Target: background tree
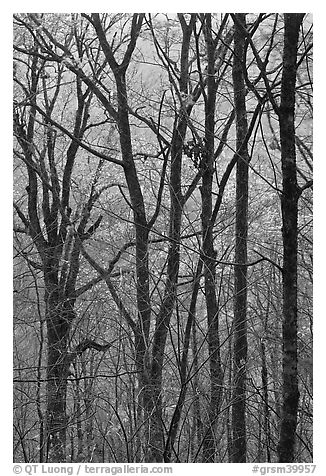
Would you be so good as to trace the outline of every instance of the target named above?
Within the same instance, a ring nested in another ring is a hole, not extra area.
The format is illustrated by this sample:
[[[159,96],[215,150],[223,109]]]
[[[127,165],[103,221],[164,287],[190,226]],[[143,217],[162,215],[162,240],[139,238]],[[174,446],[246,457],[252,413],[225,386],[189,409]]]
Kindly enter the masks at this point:
[[[79,269],[81,243],[91,237],[101,223],[102,217],[98,216],[90,225],[93,206],[103,190],[96,190],[102,164],[100,162],[90,185],[89,199],[83,203],[76,203],[72,195],[72,174],[79,148],[79,143],[88,129],[89,110],[92,94],[88,87],[83,90],[80,78],[69,78],[72,85],[71,94],[75,94],[77,106],[72,122],[69,126],[72,139],[64,144],[53,123],[60,113],[58,109],[63,98],[62,84],[68,79],[59,65],[54,72],[40,52],[36,40],[32,45],[33,55],[29,56],[27,65],[22,55],[17,56],[15,81],[22,95],[14,110],[14,130],[17,143],[15,154],[25,165],[28,176],[26,203],[14,204],[18,216],[23,226],[22,232],[30,236],[41,262],[31,261],[23,254],[29,265],[42,271],[44,283],[44,294],[47,349],[45,435],[40,454],[41,461],[65,461],[65,452],[67,419],[66,414],[67,379],[75,353],[80,353],[94,345],[89,339],[79,344],[76,349],[69,350],[71,332],[75,318],[76,285]],[[25,76],[27,80],[24,85],[21,78]],[[64,111],[68,109],[67,103]],[[26,213],[22,206],[26,207]]]

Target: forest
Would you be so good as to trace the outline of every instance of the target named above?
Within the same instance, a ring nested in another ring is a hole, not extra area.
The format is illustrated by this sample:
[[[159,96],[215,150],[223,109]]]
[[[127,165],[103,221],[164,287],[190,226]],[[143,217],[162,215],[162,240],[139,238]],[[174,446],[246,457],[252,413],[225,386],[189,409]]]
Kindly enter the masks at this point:
[[[312,314],[312,87],[312,15],[297,13],[180,13],[176,14],[114,13],[18,13],[13,15],[13,264],[14,268],[13,339],[13,461],[20,463],[122,463],[257,463],[308,463],[313,461],[312,346],[313,321]]]

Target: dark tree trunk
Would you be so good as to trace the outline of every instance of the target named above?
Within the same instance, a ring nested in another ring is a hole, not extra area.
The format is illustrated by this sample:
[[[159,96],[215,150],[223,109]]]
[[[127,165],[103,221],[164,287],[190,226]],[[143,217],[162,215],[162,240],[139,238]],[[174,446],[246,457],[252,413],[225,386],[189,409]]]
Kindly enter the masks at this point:
[[[214,248],[214,242],[213,231],[214,223],[212,219],[213,206],[212,199],[212,189],[214,169],[214,154],[215,110],[216,98],[215,65],[216,41],[212,35],[211,14],[204,14],[204,31],[207,53],[207,93],[205,99],[205,148],[202,158],[202,164],[203,171],[201,192],[202,198],[202,258],[204,266],[204,283],[208,330],[208,345],[210,368],[210,396],[208,418],[204,432],[203,449],[203,462],[214,462],[216,445],[215,430],[221,401],[223,378],[221,366],[220,350],[218,306],[216,292],[216,252]]]
[[[279,462],[294,462],[295,437],[297,422],[297,414],[299,397],[297,359],[297,262],[298,240],[298,205],[299,191],[297,183],[295,137],[295,90],[297,63],[298,40],[300,27],[304,16],[303,14],[285,14],[284,18],[285,24],[284,34],[283,67],[279,116],[283,185],[282,202],[283,271],[283,402],[281,416],[280,438],[278,448]]]
[[[125,177],[128,188],[133,215],[136,239],[136,265],[137,287],[136,286],[138,318],[134,331],[135,341],[135,362],[138,373],[138,385],[139,389],[137,414],[138,426],[142,430],[143,450],[145,457],[149,450],[150,440],[149,426],[153,408],[152,391],[150,383],[149,345],[148,341],[151,315],[151,308],[149,288],[148,247],[149,225],[147,221],[144,201],[133,156],[129,115],[129,110],[126,80],[126,72],[139,35],[144,16],[143,14],[134,14],[130,34],[130,40],[123,59],[119,64],[116,60],[103,28],[99,14],[92,14],[91,20],[96,31],[102,50],[115,77],[118,105],[118,111],[114,110],[109,102],[99,93],[99,97],[109,114],[116,120],[119,132],[119,137]],[[140,460],[144,455],[137,456]]]
[[[171,206],[170,215],[170,229],[169,234],[170,242],[168,254],[167,275],[163,300],[161,307],[157,317],[153,342],[151,376],[153,413],[151,420],[151,435],[149,458],[149,462],[163,462],[164,442],[162,419],[162,402],[161,397],[163,370],[164,354],[171,316],[174,309],[175,302],[180,259],[180,240],[182,208],[181,179],[182,149],[184,139],[187,125],[185,118],[181,117],[175,131],[172,141],[171,158],[170,187]]]
[[[136,246],[137,302],[138,316],[137,325],[134,333],[135,337],[136,367],[139,373],[139,390],[140,388],[138,411],[138,425],[143,428],[144,451],[148,452],[149,436],[149,428],[150,416],[152,413],[152,404],[151,391],[149,377],[149,333],[151,314],[151,308],[149,286],[148,249],[148,239],[149,231],[143,197],[137,174],[132,152],[131,135],[129,119],[126,84],[124,75],[116,74],[116,78],[118,102],[118,124],[121,148],[124,164],[124,169],[132,206],[136,238]]]
[[[23,218],[30,236],[38,252],[42,265],[44,284],[45,317],[47,332],[47,362],[46,413],[44,433],[45,452],[42,448],[42,459],[47,462],[65,462],[66,436],[67,421],[66,410],[67,379],[69,367],[68,352],[70,330],[74,318],[75,286],[79,268],[80,238],[84,233],[95,198],[91,196],[84,209],[76,234],[67,230],[70,221],[69,202],[72,170],[78,149],[73,140],[67,150],[62,183],[60,181],[56,161],[56,134],[47,126],[51,123],[55,100],[50,103],[46,99],[47,86],[43,83],[44,111],[38,107],[38,82],[42,76],[43,66],[34,55],[31,67],[31,80],[32,104],[28,113],[27,127],[19,113],[15,114],[14,121],[15,134],[23,152],[28,173],[28,185],[26,189],[28,196],[28,218]],[[77,105],[74,124],[74,136],[81,138],[86,128],[89,104],[87,100],[88,93],[82,94],[80,80],[76,80]],[[40,110],[45,120],[46,128],[42,130],[38,119],[38,133],[43,132],[46,143],[45,156],[37,161],[33,152],[33,146],[38,144],[39,136],[34,135],[36,116]],[[61,86],[61,78],[59,74],[56,86],[58,92]],[[39,168],[43,174],[38,176],[35,171]],[[94,232],[97,226],[92,226]]]
[[[271,462],[271,446],[270,423],[270,409],[268,391],[268,374],[266,358],[266,354],[265,345],[263,341],[261,343],[261,355],[262,363],[261,374],[262,386],[263,398],[264,428],[265,440],[266,458],[265,462]]]
[[[47,450],[47,462],[65,462],[66,434],[67,423],[66,408],[67,376],[68,374],[67,362],[68,340],[70,325],[67,316],[63,315],[61,310],[62,306],[58,292],[58,287],[56,283],[50,283],[45,275],[46,289],[46,312],[47,334],[47,346],[48,350],[47,363],[47,401],[46,424]]]
[[[194,444],[197,449],[194,453],[193,463],[194,462],[198,461],[200,456],[200,450],[203,439],[203,426],[201,406],[201,402],[199,392],[200,385],[199,384],[199,369],[198,354],[197,335],[196,322],[192,327],[192,354],[193,358],[192,362],[194,378],[193,376],[193,419],[194,435],[195,439]]]
[[[66,435],[67,423],[66,407],[67,379],[70,365],[69,354],[69,345],[70,331],[75,315],[74,309],[75,299],[74,295],[78,264],[64,285],[59,281],[59,260],[55,250],[62,249],[60,244],[53,243],[43,254],[46,311],[45,312],[47,331],[47,383],[46,426],[46,462],[66,462]],[[70,267],[74,268],[73,253],[70,257]]]
[[[236,175],[236,207],[235,246],[234,287],[235,296],[234,303],[233,340],[234,344],[233,377],[232,419],[233,437],[232,459],[234,463],[246,463],[246,380],[247,346],[247,269],[246,265],[247,259],[248,208],[248,168],[249,158],[246,140],[248,130],[246,106],[245,85],[243,71],[245,64],[245,54],[244,50],[245,40],[243,29],[246,25],[245,14],[237,13],[235,17],[234,34],[234,48],[233,67],[232,71],[236,117],[236,152],[238,156]]]

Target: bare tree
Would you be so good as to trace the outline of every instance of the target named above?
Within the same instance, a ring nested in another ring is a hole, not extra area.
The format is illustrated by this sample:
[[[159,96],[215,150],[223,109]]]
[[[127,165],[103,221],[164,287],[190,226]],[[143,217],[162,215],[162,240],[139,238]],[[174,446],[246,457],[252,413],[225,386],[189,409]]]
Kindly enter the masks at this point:
[[[279,110],[279,117],[281,148],[283,188],[282,193],[282,225],[283,247],[283,400],[280,435],[278,451],[280,462],[290,462],[294,460],[295,437],[299,396],[298,383],[297,354],[297,342],[298,322],[297,318],[298,242],[298,200],[301,191],[297,184],[296,154],[295,139],[295,102],[297,59],[299,34],[304,14],[284,14],[284,34],[283,67],[281,91],[281,98]]]
[[[233,78],[235,109],[236,117],[237,153],[239,157],[237,161],[236,186],[236,211],[235,244],[234,290],[235,296],[233,333],[234,345],[234,382],[232,414],[233,438],[233,463],[246,462],[246,411],[245,407],[246,401],[246,376],[247,354],[247,248],[248,222],[248,171],[249,157],[246,138],[248,129],[246,106],[245,83],[243,75],[243,63],[245,63],[245,36],[242,28],[246,28],[246,14],[234,14],[234,37]]]
[[[101,194],[101,190],[96,190],[99,170],[95,173],[88,200],[83,205],[81,212],[72,212],[74,205],[71,196],[73,169],[79,149],[78,141],[82,139],[88,127],[89,111],[92,94],[88,87],[83,90],[80,78],[75,78],[73,82],[75,90],[77,107],[75,111],[70,134],[73,138],[65,149],[65,160],[62,168],[58,157],[60,148],[60,136],[53,124],[58,113],[58,106],[64,80],[63,69],[59,66],[53,79],[50,75],[47,62],[39,56],[39,45],[35,40],[32,52],[28,57],[26,66],[19,47],[16,48],[19,54],[17,61],[23,71],[16,75],[16,82],[24,96],[19,98],[14,111],[14,131],[17,142],[16,157],[21,160],[26,168],[28,176],[26,211],[15,202],[17,216],[24,227],[22,231],[30,237],[37,251],[40,261],[36,262],[24,256],[31,266],[42,271],[44,282],[45,319],[47,328],[46,421],[45,447],[41,450],[41,461],[65,461],[66,430],[67,426],[66,407],[67,379],[74,352],[80,353],[93,346],[98,345],[100,350],[106,350],[99,345],[88,340],[80,344],[70,353],[70,334],[75,318],[76,284],[79,271],[81,243],[90,238],[100,225],[102,217],[98,216],[94,222],[91,213],[95,202]],[[28,79],[24,85],[20,79],[25,73]]]

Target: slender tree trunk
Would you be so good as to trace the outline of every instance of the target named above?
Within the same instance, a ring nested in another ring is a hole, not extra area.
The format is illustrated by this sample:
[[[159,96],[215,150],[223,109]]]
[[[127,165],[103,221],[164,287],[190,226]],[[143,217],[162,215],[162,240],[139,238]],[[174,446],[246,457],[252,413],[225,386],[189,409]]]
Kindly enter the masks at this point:
[[[130,127],[128,98],[126,82],[126,74],[142,25],[144,14],[133,14],[130,35],[130,40],[123,58],[119,65],[109,44],[99,13],[93,13],[90,19],[96,31],[101,48],[115,77],[118,107],[116,112],[105,96],[95,87],[95,92],[104,106],[117,123],[124,171],[132,208],[136,239],[136,288],[138,317],[136,326],[134,330],[135,348],[135,363],[138,374],[138,384],[137,425],[142,433],[143,447],[145,458],[150,444],[149,431],[149,424],[152,413],[152,400],[150,380],[149,335],[151,312],[151,306],[149,288],[148,245],[149,226],[147,222],[145,206],[134,160]],[[139,459],[144,456],[140,455]]]
[[[203,174],[201,191],[202,199],[202,258],[204,265],[204,283],[208,330],[208,345],[210,369],[210,398],[208,414],[208,420],[206,424],[203,443],[203,462],[214,462],[216,445],[214,432],[221,402],[223,375],[221,366],[218,312],[218,306],[216,292],[216,252],[214,248],[213,226],[212,215],[213,210],[212,197],[212,189],[214,169],[214,143],[215,121],[216,88],[215,77],[215,63],[216,41],[212,36],[211,14],[205,14],[204,19],[205,23],[204,30],[207,53],[207,94],[205,100],[205,150],[202,157]]]
[[[248,129],[246,107],[245,86],[243,72],[245,65],[245,57],[244,53],[245,39],[241,24],[246,28],[246,21],[245,14],[237,13],[235,17],[234,34],[234,55],[232,72],[236,115],[236,149],[238,157],[236,175],[236,198],[235,257],[234,278],[234,293],[235,291],[233,333],[234,345],[232,423],[233,431],[233,446],[232,457],[234,463],[246,463],[246,380],[247,346],[247,269],[246,265],[247,259],[248,208],[248,168],[249,158],[246,141]]]
[[[279,462],[294,462],[295,440],[295,435],[297,423],[297,414],[299,398],[297,359],[297,261],[298,239],[298,205],[299,191],[297,183],[295,137],[295,85],[296,81],[298,40],[300,27],[304,16],[303,14],[284,14],[285,25],[284,34],[283,67],[279,116],[283,185],[282,202],[283,271],[283,402],[281,416],[280,438],[278,448]]]
[[[194,453],[194,462],[198,461],[200,456],[200,450],[198,451],[199,448],[201,448],[201,443],[203,439],[203,427],[200,396],[199,375],[198,349],[197,342],[197,335],[196,322],[192,327],[192,342],[193,370],[194,374],[193,381],[193,396],[194,400],[193,407],[193,421],[195,437],[195,442],[197,449]]]
[[[265,346],[264,342],[261,342],[261,352],[262,364],[261,373],[262,383],[263,399],[264,429],[265,438],[266,460],[267,462],[271,462],[271,449],[270,426],[270,409],[268,391],[268,375],[266,357],[266,353]]]
[[[150,380],[149,375],[150,371],[149,354],[149,333],[151,314],[151,308],[149,286],[148,247],[148,236],[149,232],[142,192],[139,182],[135,165],[133,158],[126,86],[125,75],[116,73],[116,78],[118,102],[118,123],[121,149],[124,163],[125,176],[130,196],[133,212],[136,240],[137,307],[138,311],[138,319],[135,334],[136,367],[139,375],[138,382],[139,391],[138,414],[138,426],[143,428],[143,433],[142,437],[144,445],[144,452],[148,452],[148,445],[150,444],[149,429],[149,424],[152,413],[152,400]]]
[[[164,441],[162,419],[162,399],[161,395],[163,371],[164,353],[171,316],[174,309],[176,294],[180,260],[180,240],[182,208],[181,179],[182,149],[187,126],[186,118],[182,116],[176,129],[172,141],[171,160],[170,183],[171,210],[170,211],[170,229],[169,234],[170,242],[168,254],[167,275],[163,301],[157,317],[153,343],[152,354],[151,380],[152,390],[152,403],[154,407],[154,411],[151,421],[151,437],[149,458],[151,462],[159,462],[163,461],[164,446]]]
[[[42,399],[43,401],[43,391],[42,380],[44,364],[43,360],[44,358],[44,347],[45,343],[44,328],[44,323],[43,316],[39,312],[39,317],[40,321],[39,326],[40,342],[38,352],[37,377],[37,386],[36,403],[37,411],[39,419],[39,462],[42,463],[44,462],[45,445],[45,419],[42,408],[43,406]],[[35,279],[36,290],[37,288],[37,284]]]
[[[270,413],[269,392],[268,363],[267,365],[267,353],[264,339],[262,339],[260,344],[261,346],[261,371],[262,393],[263,412],[264,418],[263,428],[264,427],[265,442],[264,446],[266,451],[266,457],[265,461],[271,462],[271,417]],[[264,324],[264,335],[267,336],[268,335],[269,323],[270,303],[272,300],[271,292],[268,289],[267,296],[267,306],[265,315]]]
[[[182,413],[183,406],[185,401],[187,390],[187,368],[188,354],[191,337],[191,332],[194,325],[196,310],[197,299],[200,286],[200,278],[202,270],[202,262],[200,259],[197,265],[189,309],[186,327],[185,331],[184,344],[181,361],[180,368],[181,389],[176,407],[172,417],[170,426],[164,451],[164,462],[170,462],[172,453],[178,430]]]
[[[82,421],[83,417],[82,415],[81,400],[81,396],[80,381],[76,379],[75,386],[74,410],[74,414],[76,419],[76,424],[77,446],[77,451],[76,462],[83,462],[83,440],[84,440],[83,436]],[[74,370],[77,370],[76,366]]]
[[[189,111],[186,105],[182,102],[173,133],[171,144],[170,189],[169,249],[167,259],[167,274],[163,299],[156,321],[152,351],[151,379],[153,411],[151,421],[151,436],[149,456],[148,462],[161,462],[164,458],[164,434],[162,414],[162,386],[164,355],[169,326],[177,295],[177,286],[180,262],[180,246],[182,211],[184,202],[181,188],[183,147],[189,120]],[[196,14],[192,14],[188,25],[183,15],[178,15],[183,31],[183,37],[181,49],[180,72],[179,86],[181,95],[188,96],[189,68],[188,64],[190,41]]]

